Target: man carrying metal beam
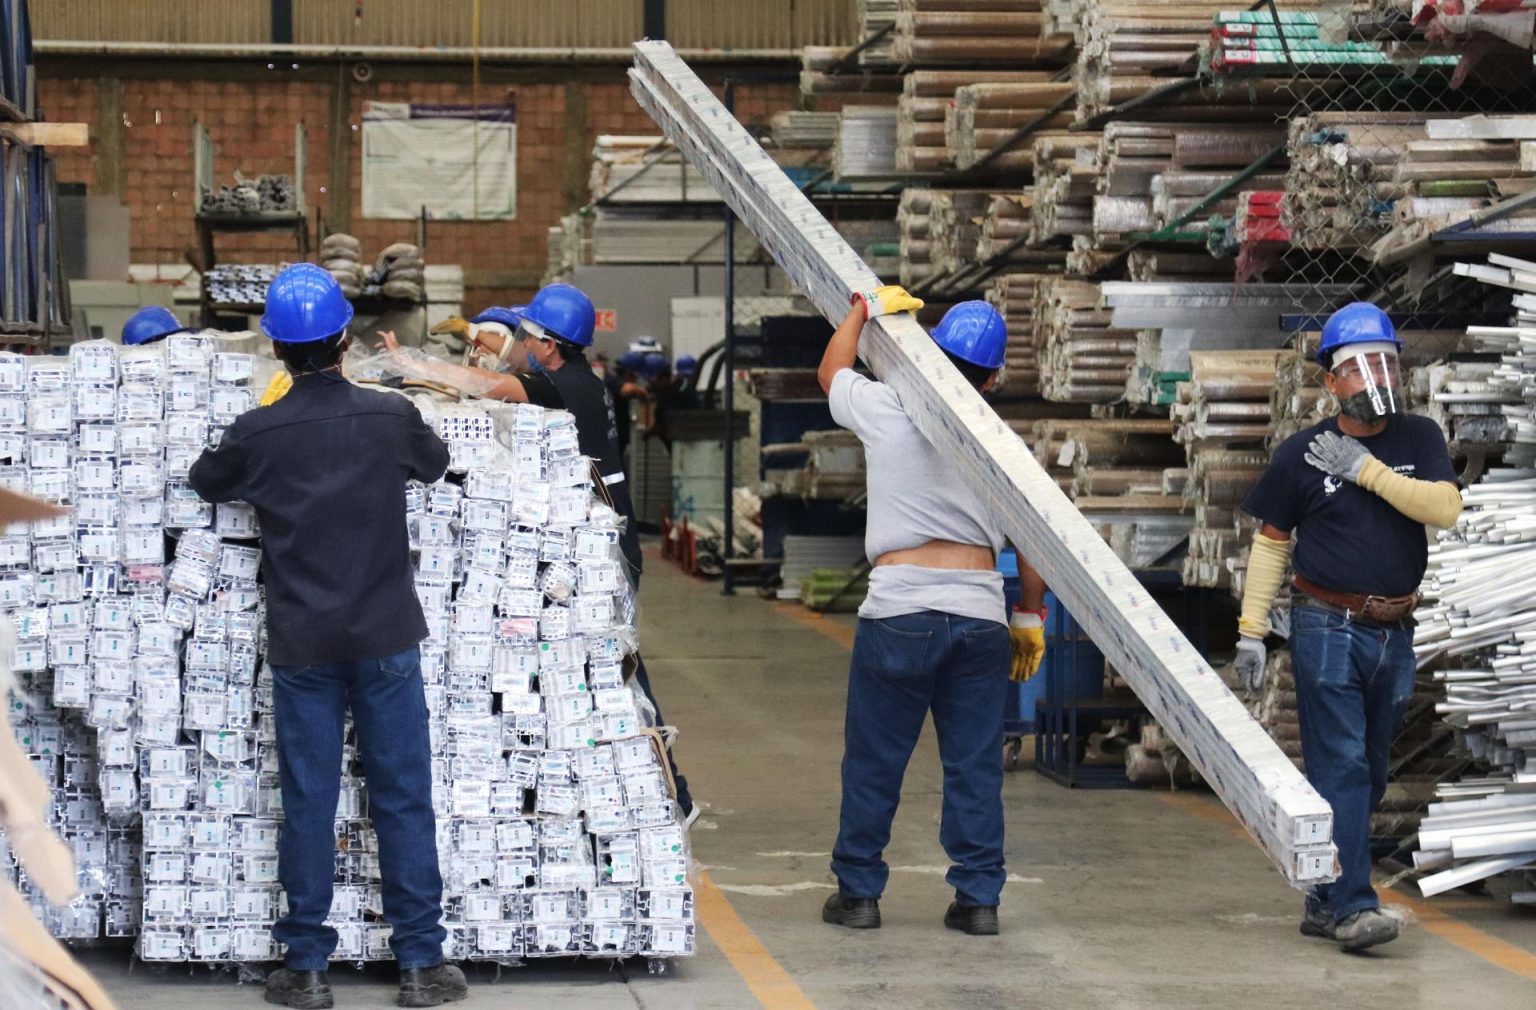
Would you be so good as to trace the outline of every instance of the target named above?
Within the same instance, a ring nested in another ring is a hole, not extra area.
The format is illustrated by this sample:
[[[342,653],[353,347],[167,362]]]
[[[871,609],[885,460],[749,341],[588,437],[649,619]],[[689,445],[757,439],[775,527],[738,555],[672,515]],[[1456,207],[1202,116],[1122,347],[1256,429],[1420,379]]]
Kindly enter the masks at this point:
[[[853,648],[846,713],[840,827],[831,865],[840,886],[823,907],[823,921],[852,928],[879,928],[879,901],[889,874],[883,855],[899,800],[903,775],[927,714],[933,715],[944,772],[941,842],[954,863],[946,877],[957,895],[944,916],[945,926],[973,935],[995,935],[999,930],[997,909],[1006,874],[1003,861],[1002,752],[1004,711],[1010,667],[1024,680],[1037,670],[1044,653],[1043,580],[1020,558],[1021,598],[1010,630],[995,556],[1006,538],[997,516],[913,424],[892,387],[854,372],[859,336],[868,318],[920,309],[923,304],[898,286],[855,296],[852,308],[829,342],[817,374],[836,421],[859,436],[867,457],[868,507],[866,553],[873,566]],[[1004,359],[1006,325],[995,309],[980,301],[953,306],[931,336],[970,384],[983,394],[991,389]]]
[[[1264,683],[1269,612],[1290,561],[1295,569],[1290,638],[1302,744],[1308,779],[1332,807],[1341,871],[1338,881],[1310,889],[1300,932],[1337,941],[1344,950],[1358,950],[1391,941],[1399,934],[1398,920],[1382,912],[1370,878],[1369,823],[1387,785],[1389,749],[1414,686],[1413,613],[1427,561],[1426,524],[1444,528],[1454,524],[1463,506],[1444,438],[1434,421],[1404,412],[1398,353],[1402,344],[1386,314],[1370,303],[1354,303],[1335,312],[1325,323],[1318,355],[1328,391],[1339,400],[1341,414],[1291,436],[1277,449],[1268,469],[1242,506],[1262,522],[1251,551],[1240,621],[1236,668],[1246,688],[1257,692]]]

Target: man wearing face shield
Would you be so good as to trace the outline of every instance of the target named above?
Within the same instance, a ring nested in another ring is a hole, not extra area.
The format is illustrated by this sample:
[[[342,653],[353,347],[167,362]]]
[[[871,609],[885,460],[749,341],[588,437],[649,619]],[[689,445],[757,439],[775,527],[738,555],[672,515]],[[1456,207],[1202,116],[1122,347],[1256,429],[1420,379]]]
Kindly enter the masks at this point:
[[[1278,447],[1268,469],[1242,506],[1259,521],[1247,570],[1235,667],[1244,686],[1255,693],[1263,687],[1270,610],[1289,565],[1295,570],[1289,635],[1307,779],[1331,805],[1341,876],[1308,894],[1301,929],[1303,935],[1334,940],[1345,950],[1359,950],[1397,938],[1398,921],[1382,912],[1370,879],[1369,821],[1387,786],[1389,749],[1414,684],[1413,613],[1427,561],[1426,525],[1445,529],[1454,523],[1463,506],[1444,438],[1434,421],[1406,413],[1398,354],[1402,346],[1387,315],[1370,303],[1355,303],[1338,310],[1326,321],[1318,354],[1328,391],[1338,399],[1341,413],[1292,436]]]

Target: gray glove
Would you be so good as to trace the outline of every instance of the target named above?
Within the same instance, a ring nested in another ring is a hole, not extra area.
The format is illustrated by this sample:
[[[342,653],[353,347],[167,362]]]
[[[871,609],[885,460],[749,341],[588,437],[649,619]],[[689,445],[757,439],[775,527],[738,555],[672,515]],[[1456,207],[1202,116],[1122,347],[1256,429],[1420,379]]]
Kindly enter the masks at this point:
[[[1237,651],[1233,664],[1241,686],[1249,692],[1258,693],[1263,689],[1266,672],[1267,649],[1262,640],[1240,636],[1237,643]]]
[[[1304,457],[1307,463],[1333,476],[1355,482],[1365,464],[1372,456],[1369,450],[1355,439],[1333,431],[1324,431],[1316,436],[1310,443]]]

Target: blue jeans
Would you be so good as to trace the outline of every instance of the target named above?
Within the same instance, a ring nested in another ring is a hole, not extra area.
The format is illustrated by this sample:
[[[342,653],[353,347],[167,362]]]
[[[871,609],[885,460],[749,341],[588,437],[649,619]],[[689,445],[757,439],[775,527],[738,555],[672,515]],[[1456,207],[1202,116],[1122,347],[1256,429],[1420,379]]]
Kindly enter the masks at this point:
[[[1370,818],[1384,794],[1388,777],[1390,748],[1413,690],[1415,665],[1412,627],[1376,628],[1347,620],[1342,613],[1302,604],[1292,609],[1292,664],[1295,677],[1302,747],[1308,780],[1332,808],[1334,841],[1338,849],[1341,875],[1334,883],[1313,888],[1307,899],[1310,911],[1329,914],[1337,923],[1360,911],[1380,907],[1371,882]]]
[[[899,801],[904,773],[928,712],[932,710],[943,769],[943,793],[940,841],[953,863],[946,878],[963,906],[996,906],[1005,879],[1004,854],[1002,738],[1010,653],[1009,635],[1004,624],[928,610],[884,620],[860,619],[851,659],[845,730],[840,827],[831,865],[845,897],[880,898],[890,873],[882,857]]]
[[[336,845],[335,820],[339,797],[345,714],[350,706],[365,774],[371,821],[378,837],[384,917],[394,927],[389,943],[402,970],[441,964],[446,930],[440,925],[442,884],[437,855],[428,719],[418,648],[379,659],[303,667],[272,666],[280,780],[285,817],[279,844],[279,874],[288,899],[288,913],[273,927],[273,938],[288,946],[284,963],[292,970],[324,970],[339,936],[325,921],[332,903]]]

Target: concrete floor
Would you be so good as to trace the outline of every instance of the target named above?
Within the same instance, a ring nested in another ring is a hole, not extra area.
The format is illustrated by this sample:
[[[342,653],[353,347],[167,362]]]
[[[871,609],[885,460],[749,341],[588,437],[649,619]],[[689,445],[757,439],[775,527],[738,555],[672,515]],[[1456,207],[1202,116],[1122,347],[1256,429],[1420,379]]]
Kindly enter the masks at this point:
[[[841,733],[851,618],[815,618],[796,606],[763,602],[749,590],[731,600],[652,559],[641,600],[646,655],[664,710],[683,731],[676,754],[706,812],[694,831],[702,925],[698,956],[655,978],[636,966],[539,962],[500,975],[472,972],[471,1007],[819,1008],[1054,1008],[1356,1007],[1442,1008],[1475,999],[1478,1010],[1536,1007],[1536,916],[1490,899],[1455,895],[1424,902],[1402,889],[1386,896],[1410,921],[1401,940],[1373,954],[1349,956],[1296,932],[1301,901],[1208,793],[1064,790],[1026,769],[1010,775],[1005,786],[1010,882],[1004,894],[1001,937],[972,939],[943,929],[945,857],[937,841],[940,771],[930,730],[913,760],[889,853],[893,873],[880,931],[850,932],[821,924],[818,907],[832,887],[826,861],[836,828]],[[127,968],[123,953],[85,955],[124,1010],[206,1010],[261,1005],[258,991],[206,970]],[[381,965],[364,972],[334,970],[339,1008],[392,1006],[393,974]]]

